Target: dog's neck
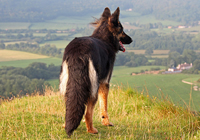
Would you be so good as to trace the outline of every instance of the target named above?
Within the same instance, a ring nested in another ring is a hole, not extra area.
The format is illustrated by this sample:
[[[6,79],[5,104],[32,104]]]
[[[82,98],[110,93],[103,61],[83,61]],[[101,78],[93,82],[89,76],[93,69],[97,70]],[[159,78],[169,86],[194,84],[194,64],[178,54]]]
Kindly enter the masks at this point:
[[[112,47],[117,53],[119,49],[118,50],[119,46],[119,42],[115,36],[114,37],[113,33],[111,33],[107,27],[98,26],[100,27],[96,28],[91,36],[92,37],[99,39],[107,43],[108,43],[108,45]]]

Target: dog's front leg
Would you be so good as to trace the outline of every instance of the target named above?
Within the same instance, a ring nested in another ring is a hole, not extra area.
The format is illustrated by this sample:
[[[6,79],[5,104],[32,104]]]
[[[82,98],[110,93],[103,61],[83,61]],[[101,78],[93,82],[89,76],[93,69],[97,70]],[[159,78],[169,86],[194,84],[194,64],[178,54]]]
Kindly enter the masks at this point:
[[[98,97],[100,102],[100,113],[102,120],[102,124],[108,126],[112,126],[114,125],[110,122],[109,122],[107,110],[107,100],[109,89],[109,84],[107,83],[101,83],[99,87],[98,93]]]

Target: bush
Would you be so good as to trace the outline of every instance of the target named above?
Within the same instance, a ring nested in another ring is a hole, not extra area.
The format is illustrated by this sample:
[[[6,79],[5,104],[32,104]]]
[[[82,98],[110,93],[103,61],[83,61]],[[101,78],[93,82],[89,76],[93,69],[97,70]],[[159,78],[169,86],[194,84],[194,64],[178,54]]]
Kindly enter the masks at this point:
[[[160,70],[160,67],[154,67],[156,68],[151,68],[151,71],[155,71]]]

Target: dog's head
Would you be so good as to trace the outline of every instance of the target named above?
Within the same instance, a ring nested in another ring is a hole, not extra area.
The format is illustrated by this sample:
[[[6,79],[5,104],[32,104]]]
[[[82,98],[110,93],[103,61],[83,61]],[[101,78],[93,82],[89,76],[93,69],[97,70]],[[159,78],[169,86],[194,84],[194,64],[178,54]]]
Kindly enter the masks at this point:
[[[111,14],[110,9],[107,7],[106,7],[100,19],[99,19],[94,23],[96,27],[100,26],[104,24],[106,24],[106,25],[108,29],[118,41],[119,43],[120,44],[116,46],[119,46],[119,50],[124,52],[125,50],[125,46],[124,48],[123,44],[130,44],[132,41],[131,37],[130,37],[123,31],[123,27],[119,20],[120,11],[119,7],[117,8],[115,12]]]

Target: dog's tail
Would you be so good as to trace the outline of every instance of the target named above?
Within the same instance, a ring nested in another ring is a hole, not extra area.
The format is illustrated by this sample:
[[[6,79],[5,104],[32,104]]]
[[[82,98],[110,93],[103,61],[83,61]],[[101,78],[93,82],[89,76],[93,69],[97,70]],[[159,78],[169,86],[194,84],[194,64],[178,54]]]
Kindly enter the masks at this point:
[[[89,63],[87,59],[80,59],[76,58],[78,59],[72,61],[68,61],[68,81],[66,85],[65,101],[66,107],[65,126],[66,133],[67,133],[70,137],[73,132],[79,125],[84,114],[85,110],[85,106],[87,103],[88,99],[90,96],[90,91],[91,85],[89,77]]]

